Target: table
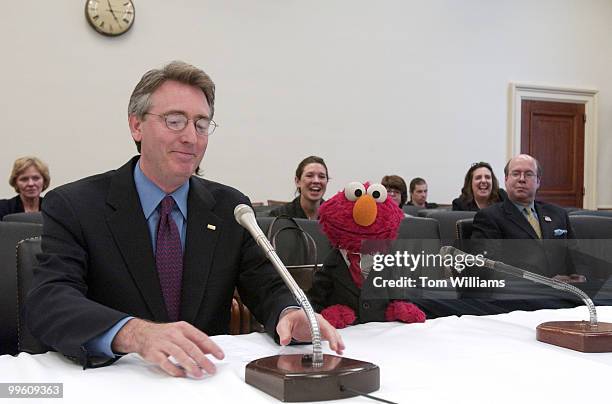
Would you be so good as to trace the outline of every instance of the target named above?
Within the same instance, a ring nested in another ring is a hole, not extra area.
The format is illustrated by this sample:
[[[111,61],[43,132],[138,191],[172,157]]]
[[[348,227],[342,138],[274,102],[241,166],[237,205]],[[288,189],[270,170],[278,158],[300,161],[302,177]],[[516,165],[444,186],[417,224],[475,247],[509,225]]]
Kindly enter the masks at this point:
[[[612,353],[581,353],[538,342],[535,338],[535,326],[544,321],[588,319],[587,309],[583,306],[572,309],[544,310],[533,312],[518,311],[494,316],[471,316],[438,318],[421,324],[371,323],[346,328],[340,331],[347,346],[345,356],[375,363],[381,368],[381,389],[373,395],[401,403],[508,403],[541,402],[567,403],[605,401],[612,378]],[[244,367],[250,360],[279,353],[308,352],[310,346],[278,347],[267,335],[254,333],[249,335],[212,337],[226,351],[226,359],[217,363],[218,373],[200,380],[169,377],[134,354],[126,356],[110,367],[84,370],[57,353],[38,355],[0,356],[0,382],[63,382],[65,403],[204,403],[266,403],[279,401],[244,383]],[[612,322],[612,307],[598,307],[599,321]],[[362,396],[336,402],[355,403],[375,403]],[[26,403],[27,399],[2,399],[3,403]]]

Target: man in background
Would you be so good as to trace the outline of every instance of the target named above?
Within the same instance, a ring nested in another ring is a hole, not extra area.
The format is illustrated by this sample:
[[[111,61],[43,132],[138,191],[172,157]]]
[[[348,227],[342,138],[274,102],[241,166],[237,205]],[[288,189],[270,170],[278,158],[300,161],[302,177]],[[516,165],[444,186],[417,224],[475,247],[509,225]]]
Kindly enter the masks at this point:
[[[477,212],[473,220],[472,241],[472,249],[487,252],[487,256],[535,273],[567,282],[584,282],[584,276],[575,274],[574,264],[568,241],[575,238],[566,210],[558,206],[534,200],[542,179],[542,167],[536,159],[526,154],[521,154],[509,160],[504,169],[507,199]],[[568,294],[563,294],[553,299],[546,297],[554,289],[543,286],[539,286],[527,281],[517,281],[509,276],[506,287],[493,291],[494,296],[503,296],[508,300],[505,304],[507,310],[518,309],[526,310],[544,308],[572,307],[579,303]],[[499,274],[486,273],[486,270],[478,269],[469,273],[483,279],[489,277],[499,277]]]
[[[409,185],[410,201],[406,204],[408,205],[420,207],[424,209],[434,209],[439,207],[439,205],[435,203],[431,203],[427,202],[428,190],[428,186],[426,182],[423,178],[417,177],[411,180]]]

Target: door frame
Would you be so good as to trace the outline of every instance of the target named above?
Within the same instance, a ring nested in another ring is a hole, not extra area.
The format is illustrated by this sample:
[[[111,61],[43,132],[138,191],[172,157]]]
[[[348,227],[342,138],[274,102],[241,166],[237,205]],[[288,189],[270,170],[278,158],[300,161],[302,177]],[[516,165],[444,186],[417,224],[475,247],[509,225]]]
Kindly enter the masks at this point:
[[[597,209],[597,169],[598,107],[598,90],[590,89],[514,82],[510,83],[507,155],[508,160],[521,152],[521,105],[523,100],[533,100],[585,104],[586,121],[584,131],[584,180],[585,194],[583,198],[583,209]]]

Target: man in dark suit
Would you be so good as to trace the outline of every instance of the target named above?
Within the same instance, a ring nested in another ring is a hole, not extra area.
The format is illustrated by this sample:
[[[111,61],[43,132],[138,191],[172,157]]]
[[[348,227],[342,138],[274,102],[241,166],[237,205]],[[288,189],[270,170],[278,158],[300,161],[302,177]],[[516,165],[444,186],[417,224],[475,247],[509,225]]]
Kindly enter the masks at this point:
[[[573,239],[574,235],[567,212],[562,207],[534,200],[540,185],[542,170],[538,161],[530,155],[522,154],[511,159],[504,168],[506,190],[508,195],[506,200],[479,211],[473,219],[472,250],[487,251],[489,258],[502,261],[545,276],[568,282],[578,282],[584,280],[581,276],[574,274],[574,267],[568,247],[568,239]],[[527,299],[521,302],[516,298],[517,308],[530,309],[555,306],[566,307],[573,304],[559,300],[555,302],[545,299],[538,300],[537,296],[548,291],[547,287],[534,286],[529,283],[519,282],[519,287],[512,289],[516,284],[512,278],[507,278],[510,284],[506,286],[505,291],[498,290],[496,295],[523,295]],[[480,278],[499,277],[495,274],[487,274],[482,270],[473,270],[469,274]],[[536,297],[533,301],[530,296]],[[527,306],[522,306],[527,301]]]
[[[161,69],[152,70],[144,75],[134,90],[129,103],[129,127],[140,154],[119,169],[91,177],[57,188],[45,197],[42,251],[26,306],[27,323],[33,334],[46,344],[90,367],[97,357],[104,363],[114,361],[122,354],[135,352],[173,376],[202,376],[203,372],[214,373],[216,367],[204,356],[210,353],[220,360],[224,353],[207,335],[227,333],[233,292],[237,288],[243,300],[269,333],[286,346],[292,339],[309,340],[310,333],[307,319],[280,278],[263,256],[251,236],[234,221],[233,210],[238,203],[249,203],[248,198],[233,188],[192,176],[197,171],[207,146],[208,137],[214,130],[214,85],[207,73],[183,62],[173,62]],[[340,353],[344,347],[339,334],[322,317],[318,317],[323,337],[329,340],[330,348]]]

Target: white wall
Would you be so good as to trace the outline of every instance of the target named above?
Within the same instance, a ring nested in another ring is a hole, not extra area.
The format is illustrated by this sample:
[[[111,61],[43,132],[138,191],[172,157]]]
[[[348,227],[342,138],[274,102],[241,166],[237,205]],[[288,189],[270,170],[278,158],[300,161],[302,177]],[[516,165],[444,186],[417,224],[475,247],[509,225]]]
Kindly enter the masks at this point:
[[[598,205],[612,207],[612,134],[612,0],[440,0],[424,1],[402,0],[374,2],[361,0],[222,0],[135,0],[136,22],[131,31],[119,38],[102,37],[88,26],[84,17],[84,0],[3,2],[0,26],[2,65],[0,100],[1,122],[0,179],[7,177],[15,157],[33,153],[50,164],[53,186],[119,166],[136,152],[127,127],[126,109],[130,92],[144,71],[178,58],[206,69],[217,85],[216,120],[221,126],[211,139],[203,164],[206,177],[237,187],[255,200],[290,199],[293,194],[293,173],[298,162],[309,153],[326,159],[332,177],[327,197],[351,180],[379,180],[385,174],[426,177],[430,186],[430,200],[447,203],[459,193],[464,173],[472,161],[491,161],[499,177],[507,154],[508,86],[512,81],[592,88],[599,90]],[[0,198],[14,195],[7,182],[0,186]]]

